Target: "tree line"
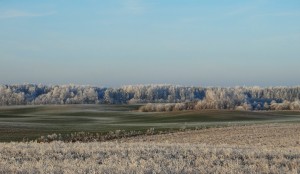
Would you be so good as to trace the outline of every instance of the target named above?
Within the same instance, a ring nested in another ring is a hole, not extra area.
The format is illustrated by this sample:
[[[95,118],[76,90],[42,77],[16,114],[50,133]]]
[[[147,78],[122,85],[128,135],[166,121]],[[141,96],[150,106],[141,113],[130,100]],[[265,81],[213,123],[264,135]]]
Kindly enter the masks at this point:
[[[0,105],[36,105],[59,104],[125,104],[148,103],[155,103],[146,105],[143,110],[156,111],[199,109],[227,109],[250,110],[300,110],[300,87],[239,87],[194,87],[170,85],[130,85],[117,88],[112,88],[76,85],[48,85],[24,84],[22,85],[0,85]]]

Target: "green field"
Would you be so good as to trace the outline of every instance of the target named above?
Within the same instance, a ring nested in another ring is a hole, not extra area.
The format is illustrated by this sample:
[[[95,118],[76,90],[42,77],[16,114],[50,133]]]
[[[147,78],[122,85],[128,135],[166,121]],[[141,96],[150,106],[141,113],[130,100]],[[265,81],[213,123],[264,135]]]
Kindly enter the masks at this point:
[[[202,127],[221,126],[236,124],[268,123],[277,122],[300,122],[300,112],[290,112],[286,111],[278,112],[252,112],[230,111],[192,111],[170,112],[156,112],[150,113],[137,111],[140,105],[59,105],[57,106],[12,106],[0,108],[0,141],[20,141],[25,138],[30,140],[35,139],[43,135],[53,134],[51,133],[69,134],[75,132],[105,132],[117,130],[139,130],[143,131],[152,128],[159,130]]]

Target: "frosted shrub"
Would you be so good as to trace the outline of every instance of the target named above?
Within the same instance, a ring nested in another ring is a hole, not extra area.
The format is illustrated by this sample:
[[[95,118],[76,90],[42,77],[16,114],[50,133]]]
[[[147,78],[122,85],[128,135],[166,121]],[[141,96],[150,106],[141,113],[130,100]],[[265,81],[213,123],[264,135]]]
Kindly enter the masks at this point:
[[[153,128],[151,128],[147,130],[146,133],[148,135],[153,135],[155,133],[155,129]]]

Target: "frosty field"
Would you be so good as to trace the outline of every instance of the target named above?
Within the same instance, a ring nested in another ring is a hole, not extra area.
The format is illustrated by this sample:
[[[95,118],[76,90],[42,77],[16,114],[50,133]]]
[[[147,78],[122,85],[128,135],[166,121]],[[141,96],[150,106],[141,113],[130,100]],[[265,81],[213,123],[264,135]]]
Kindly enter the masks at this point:
[[[139,105],[61,105],[59,106],[24,106],[2,107],[0,111],[0,166],[0,173],[141,173],[300,173],[300,113],[290,111],[264,112],[227,111],[217,110],[169,112],[138,112]],[[50,143],[41,143],[37,141],[25,142],[10,142],[14,141],[22,141],[24,137],[31,139],[35,139],[41,136],[56,133],[66,134],[76,132],[105,132],[119,130],[139,130],[144,131],[150,128],[158,130],[173,130],[174,133],[149,135],[144,135],[115,139],[104,142],[70,142],[54,141]],[[199,130],[188,130],[197,127]],[[186,130],[179,132],[175,130]]]
[[[291,173],[295,174],[300,172],[300,125],[291,123],[269,124],[238,126],[206,129],[195,131],[182,132],[165,135],[157,135],[117,140],[109,142],[71,143],[56,142],[48,143],[39,143],[35,142],[23,143],[0,143],[0,173]]]
[[[230,111],[226,110],[194,111],[166,112],[158,112],[150,113],[137,111],[140,105],[56,105],[51,106],[9,106],[0,108],[0,141],[4,142],[15,141],[21,141],[24,139],[32,140],[44,135],[55,133],[58,134],[67,134],[77,132],[105,132],[119,130],[137,130],[144,131],[151,128],[158,130],[171,130],[191,128],[200,128],[249,124],[289,122],[300,122],[300,113],[291,111],[257,112]]]

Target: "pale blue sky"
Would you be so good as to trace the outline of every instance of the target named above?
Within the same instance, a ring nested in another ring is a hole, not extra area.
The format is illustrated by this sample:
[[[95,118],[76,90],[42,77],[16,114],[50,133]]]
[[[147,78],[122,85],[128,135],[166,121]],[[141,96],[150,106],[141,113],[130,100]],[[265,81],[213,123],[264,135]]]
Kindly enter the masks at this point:
[[[10,0],[0,0],[0,84],[40,83],[47,84],[86,84],[106,86],[118,86],[130,84],[140,84],[161,83],[203,86],[225,86],[248,85],[272,86],[281,85],[285,86],[300,85],[300,21],[300,0],[294,0],[217,0],[115,0],[105,1],[89,0],[85,1],[73,0],[28,0],[24,1]]]

